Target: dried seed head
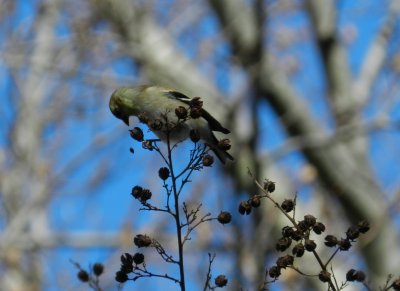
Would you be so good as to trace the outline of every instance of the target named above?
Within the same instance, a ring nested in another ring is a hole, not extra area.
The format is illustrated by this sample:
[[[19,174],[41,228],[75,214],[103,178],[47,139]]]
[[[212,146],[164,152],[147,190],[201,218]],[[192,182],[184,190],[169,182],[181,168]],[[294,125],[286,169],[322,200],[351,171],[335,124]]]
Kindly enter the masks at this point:
[[[354,269],[350,269],[346,274],[346,280],[350,282],[355,281],[356,279],[356,270]]]
[[[338,242],[338,245],[341,251],[346,251],[350,249],[352,245],[350,241],[351,240],[345,239],[343,239]]]
[[[147,247],[151,245],[152,241],[150,237],[146,235],[139,234],[135,236],[134,240],[134,244],[138,247]]]
[[[150,199],[151,199],[152,195],[152,192],[148,189],[143,189],[142,193],[141,194],[140,201],[145,202]]]
[[[365,233],[369,231],[370,227],[370,226],[369,222],[365,221],[362,221],[358,223],[358,229],[360,233]]]
[[[255,208],[259,207],[261,203],[261,200],[259,196],[253,196],[250,201],[251,206]]]
[[[286,227],[283,227],[281,232],[283,237],[291,237],[294,232],[294,229],[293,228],[289,226],[284,226]]]
[[[226,224],[230,223],[232,216],[229,212],[224,211],[222,212],[218,215],[217,220],[222,224]]]
[[[316,234],[320,235],[320,234],[325,231],[325,225],[323,223],[319,222],[318,222],[313,226],[313,230]]]
[[[272,278],[278,278],[281,274],[281,268],[280,268],[277,266],[272,266],[268,271],[269,276]]]
[[[319,280],[323,282],[329,282],[330,280],[331,275],[328,271],[324,270],[320,272],[318,278],[319,276]]]
[[[220,275],[215,278],[215,285],[218,287],[223,287],[227,285],[228,281],[226,277],[227,276],[221,275]]]
[[[231,141],[228,139],[223,139],[218,142],[218,148],[223,151],[228,151],[231,147]]]
[[[158,173],[160,178],[165,181],[169,177],[170,173],[169,169],[167,167],[163,167],[161,168],[160,168]]]
[[[247,215],[251,213],[251,208],[252,208],[250,204],[246,201],[242,201],[239,205],[238,209],[239,213],[243,215],[245,214]]]
[[[267,180],[265,182],[264,180],[263,189],[269,192],[270,193],[274,192],[275,188],[275,182],[274,182]]]
[[[296,230],[292,233],[291,237],[293,240],[298,241],[302,239],[303,237],[303,232],[299,230]]]
[[[196,119],[201,117],[202,113],[202,109],[200,108],[191,108],[190,111],[190,116],[192,119]]]
[[[89,280],[89,276],[88,272],[84,270],[80,270],[77,275],[79,280],[82,282],[88,282]]]
[[[192,129],[189,134],[190,138],[192,142],[197,143],[200,139],[201,138],[199,133],[198,130],[194,129]]]
[[[356,272],[356,281],[361,282],[363,282],[365,280],[366,276],[364,272],[359,270]]]
[[[213,156],[207,154],[207,156],[206,154],[203,158],[203,166],[208,167],[209,167],[213,164],[214,160]]]
[[[142,194],[143,188],[139,186],[135,186],[132,188],[131,195],[136,199],[140,199]]]
[[[141,142],[144,140],[144,135],[142,130],[138,127],[134,127],[133,129],[128,132],[130,132],[130,136],[134,139]]]
[[[180,119],[186,119],[188,114],[187,109],[185,108],[186,107],[180,106],[176,108],[175,111],[176,116]]]
[[[307,223],[305,222],[307,221],[301,220],[303,221],[299,221],[297,225],[297,229],[301,231],[302,232],[303,232],[307,231],[309,227]]]
[[[93,272],[96,276],[100,276],[103,272],[104,271],[104,267],[103,264],[99,263],[95,263],[92,268]]]
[[[284,211],[288,213],[292,211],[294,208],[295,204],[293,200],[291,199],[286,199],[282,202],[281,206]]]
[[[278,267],[282,268],[286,268],[288,266],[293,265],[294,259],[294,257],[290,255],[285,255],[287,256],[280,257],[277,259],[276,264]]]
[[[292,254],[297,257],[302,257],[305,251],[305,248],[303,244],[301,243],[297,243],[299,244],[296,244],[292,250]]]
[[[312,215],[309,214],[304,216],[304,220],[308,227],[313,227],[316,223],[316,218]]]
[[[282,237],[284,238],[280,238],[276,244],[276,250],[282,252],[289,248],[292,242],[292,240],[291,239],[287,237]]]
[[[133,262],[137,265],[142,264],[144,261],[144,255],[141,253],[135,253],[133,257]]]
[[[307,239],[306,239],[304,243],[305,249],[310,252],[314,251],[315,250],[317,245],[316,244],[313,240]]]
[[[117,273],[116,271],[115,279],[117,282],[122,283],[126,282],[129,279],[127,273],[126,273],[122,271],[118,271]]]
[[[121,261],[121,266],[120,270],[125,273],[129,273],[133,271],[133,258],[131,254],[127,253],[126,252],[123,256],[122,254],[120,259]]]
[[[330,247],[334,247],[338,244],[338,240],[335,236],[331,235],[327,235],[325,238],[325,242],[324,242],[326,246]]]
[[[351,228],[350,226],[346,232],[346,236],[349,240],[353,240],[359,237],[359,227],[357,226],[351,226]]]

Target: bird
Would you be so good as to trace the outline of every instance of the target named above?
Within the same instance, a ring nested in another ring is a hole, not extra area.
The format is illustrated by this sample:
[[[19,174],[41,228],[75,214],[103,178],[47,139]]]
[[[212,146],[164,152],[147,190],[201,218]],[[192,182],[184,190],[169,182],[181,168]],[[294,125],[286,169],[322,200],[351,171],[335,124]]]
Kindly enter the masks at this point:
[[[209,147],[223,164],[228,160],[235,160],[227,151],[230,147],[230,142],[227,138],[219,141],[214,134],[214,131],[229,135],[230,131],[226,128],[208,112],[202,108],[203,103],[199,97],[191,98],[184,94],[176,90],[170,88],[154,85],[139,85],[131,87],[122,87],[115,90],[110,97],[109,108],[113,115],[129,126],[129,116],[137,116],[142,122],[146,123],[161,141],[166,141],[168,137],[171,141],[182,141],[189,138],[190,134],[195,132],[205,145]]]

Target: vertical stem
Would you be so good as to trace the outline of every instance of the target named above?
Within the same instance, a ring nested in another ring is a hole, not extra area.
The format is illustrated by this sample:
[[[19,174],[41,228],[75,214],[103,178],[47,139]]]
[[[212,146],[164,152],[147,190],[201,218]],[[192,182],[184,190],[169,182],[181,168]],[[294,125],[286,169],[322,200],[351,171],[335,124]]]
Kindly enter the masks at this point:
[[[179,197],[176,185],[176,179],[174,174],[172,158],[172,150],[170,144],[170,139],[168,134],[167,138],[168,154],[168,158],[171,177],[173,189],[174,199],[175,214],[174,216],[176,224],[176,228],[178,241],[179,263],[180,275],[180,283],[181,291],[185,291],[184,265],[183,252],[183,247],[181,229],[179,202]]]

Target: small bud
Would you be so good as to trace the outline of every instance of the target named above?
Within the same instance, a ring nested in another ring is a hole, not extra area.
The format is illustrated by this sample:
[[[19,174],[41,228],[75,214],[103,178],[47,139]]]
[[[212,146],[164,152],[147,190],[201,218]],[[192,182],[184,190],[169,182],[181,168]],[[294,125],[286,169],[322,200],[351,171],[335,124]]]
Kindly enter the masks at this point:
[[[338,241],[336,237],[332,235],[327,235],[325,238],[325,242],[324,242],[326,246],[331,247],[335,247],[338,243]]]
[[[370,228],[370,224],[366,221],[362,221],[358,223],[358,229],[360,233],[364,233],[368,232]]]
[[[359,237],[359,230],[358,226],[351,226],[351,228],[350,226],[346,232],[346,236],[349,240],[353,240]]]
[[[285,199],[282,203],[281,206],[284,211],[288,213],[292,211],[293,210],[295,205],[293,200],[289,199]]]
[[[190,116],[192,119],[196,119],[201,117],[202,113],[202,109],[200,108],[191,108],[190,111]]]
[[[304,216],[304,220],[308,227],[313,227],[316,223],[316,218],[312,215],[309,214]]]
[[[152,131],[158,131],[162,129],[163,125],[162,121],[160,119],[156,119],[154,120],[149,122],[148,125]]]
[[[163,167],[161,168],[160,168],[158,173],[160,178],[165,181],[169,177],[170,173],[169,169],[167,167]]]
[[[238,210],[240,214],[244,215],[245,214],[247,215],[251,213],[251,205],[246,201],[242,201],[239,205],[239,206]]]
[[[89,276],[88,272],[84,270],[80,270],[77,275],[79,280],[83,282],[88,282],[89,280]]]
[[[118,271],[117,273],[116,271],[115,279],[117,282],[122,283],[126,282],[129,279],[127,274],[126,273],[122,271]]]
[[[152,192],[148,189],[143,189],[142,193],[141,194],[140,201],[142,202],[146,202],[147,200],[151,199],[152,195]]]
[[[133,128],[133,129],[128,132],[130,132],[130,136],[134,139],[141,142],[144,140],[144,136],[143,131],[138,127],[137,127]]]
[[[341,251],[346,251],[350,249],[352,245],[350,241],[347,239],[342,239],[339,243],[338,241],[338,245]]]
[[[284,238],[280,238],[276,244],[276,250],[282,252],[289,248],[292,242],[293,241],[289,238],[285,237]]]
[[[203,159],[203,166],[208,167],[209,167],[213,164],[214,160],[214,159],[210,154],[209,156],[208,154],[204,156]]]
[[[137,265],[142,264],[144,261],[144,255],[141,253],[135,253],[133,257],[133,262]]]
[[[200,139],[200,135],[198,131],[199,130],[193,129],[192,129],[189,134],[190,138],[192,142],[197,143]]]
[[[292,254],[297,257],[302,257],[305,251],[305,248],[303,244],[301,243],[297,243],[299,244],[296,244],[292,250]]]
[[[281,268],[280,268],[277,266],[272,266],[268,271],[269,276],[272,278],[278,278],[281,274]]]
[[[318,222],[314,225],[313,230],[317,235],[319,235],[323,232],[325,231],[325,225],[323,223],[319,222]]]
[[[285,255],[287,256],[279,257],[276,262],[276,263],[278,267],[282,268],[286,268],[288,266],[293,265],[294,259],[294,257],[290,255]]]
[[[100,276],[103,272],[104,271],[104,267],[103,264],[99,263],[95,263],[92,268],[93,272],[96,276]]]
[[[260,206],[261,202],[261,200],[259,196],[253,196],[250,201],[251,206],[255,208],[258,208]]]
[[[131,195],[136,199],[140,199],[142,194],[143,188],[139,186],[135,186],[132,188]]]
[[[227,276],[221,275],[220,275],[215,278],[215,285],[218,287],[223,287],[227,285],[228,281],[226,277]]]
[[[217,146],[218,146],[219,149],[223,151],[228,151],[231,147],[231,141],[228,139],[223,139],[219,141]]]
[[[314,251],[315,250],[317,245],[316,244],[313,240],[307,239],[306,239],[304,243],[305,249],[310,252]]]
[[[328,271],[324,270],[320,272],[318,278],[319,276],[320,281],[325,282],[329,282],[330,280],[331,275]]]
[[[138,247],[147,247],[151,245],[152,241],[150,237],[146,235],[139,234],[135,236],[134,240],[134,244]]]
[[[222,212],[218,215],[217,220],[222,224],[226,224],[230,223],[232,216],[229,212],[224,211]]]
[[[131,146],[129,149],[130,153],[134,154],[134,150]]]
[[[147,113],[145,112],[143,112],[139,114],[138,117],[139,121],[142,123],[147,124],[149,122],[149,118]]]
[[[186,119],[188,113],[186,108],[182,106],[180,106],[176,108],[175,111],[176,116],[180,119]]]

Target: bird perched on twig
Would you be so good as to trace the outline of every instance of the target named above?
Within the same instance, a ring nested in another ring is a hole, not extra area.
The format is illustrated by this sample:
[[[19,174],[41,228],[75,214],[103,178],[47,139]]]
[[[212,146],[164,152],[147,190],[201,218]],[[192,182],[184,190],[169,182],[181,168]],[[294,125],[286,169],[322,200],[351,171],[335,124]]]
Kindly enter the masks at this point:
[[[219,142],[212,131],[215,131],[227,134],[231,132],[222,126],[216,119],[203,108],[203,103],[199,97],[190,98],[184,94],[171,89],[159,86],[145,85],[132,87],[125,87],[115,90],[112,94],[109,105],[110,109],[114,116],[122,120],[125,124],[129,125],[129,117],[134,116],[138,117],[140,121],[146,123],[149,127],[160,139],[164,141],[168,139],[175,141],[181,141],[186,139],[193,134],[197,135],[216,155],[224,165],[227,159],[233,160],[233,158],[227,151],[230,147],[229,139],[224,139]]]

